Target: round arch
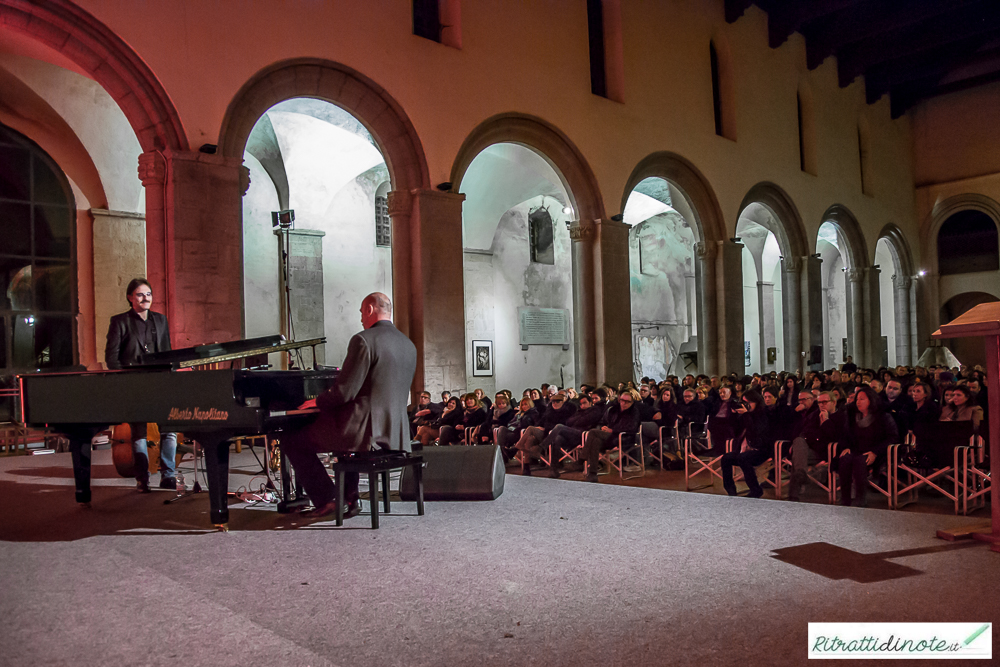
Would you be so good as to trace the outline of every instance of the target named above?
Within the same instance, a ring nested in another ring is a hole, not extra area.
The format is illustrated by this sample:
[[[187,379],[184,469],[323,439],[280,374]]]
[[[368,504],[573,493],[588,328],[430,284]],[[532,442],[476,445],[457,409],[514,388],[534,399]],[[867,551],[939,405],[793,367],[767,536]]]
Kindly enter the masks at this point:
[[[28,35],[61,53],[77,64],[100,84],[119,106],[131,125],[144,151],[171,149],[177,151],[188,151],[189,145],[180,118],[162,85],[146,64],[118,35],[88,12],[68,0],[50,0],[44,3],[30,3],[13,0],[0,0],[0,24]]]
[[[911,276],[915,275],[915,268],[911,252],[908,244],[901,230],[894,223],[887,223],[879,233],[878,240],[886,240],[891,250],[892,256],[897,265],[893,268],[905,276]]]
[[[698,234],[698,241],[705,243],[721,241],[726,238],[724,218],[717,199],[708,181],[692,163],[679,155],[669,152],[657,152],[646,157],[637,164],[627,180],[620,207],[623,211],[630,193],[646,178],[660,178],[676,185],[685,197],[693,215]]]
[[[479,124],[468,136],[459,150],[452,168],[450,180],[453,188],[457,188],[473,160],[486,148],[497,143],[512,143],[525,146],[535,151],[552,166],[564,182],[564,186],[573,201],[573,208],[579,220],[596,220],[604,218],[603,200],[595,176],[582,154],[566,135],[540,118],[518,113],[503,113],[491,117]]]
[[[932,275],[938,274],[937,237],[942,226],[953,214],[966,210],[972,210],[979,211],[987,215],[1000,227],[1000,203],[990,197],[975,193],[967,193],[950,197],[936,204],[922,226],[921,247],[925,249],[924,264]]]
[[[857,220],[850,210],[839,204],[834,204],[826,210],[821,219],[821,223],[829,222],[837,226],[843,234],[847,246],[844,250],[848,264],[847,269],[857,269],[864,268],[870,265],[872,257],[869,253],[865,239]]]
[[[351,113],[373,136],[384,156],[394,190],[427,189],[431,183],[423,149],[412,124],[400,105],[386,91],[371,80],[353,69],[335,62],[312,58],[300,58],[275,63],[261,70],[242,86],[228,106],[220,129],[218,149],[222,156],[241,159],[251,132],[258,119],[275,104],[296,97],[320,99],[336,105]]]
[[[736,220],[733,227],[733,237],[740,217],[750,204],[762,204],[772,212],[780,224],[778,229],[769,230],[775,234],[783,257],[801,257],[811,254],[800,215],[790,197],[776,184],[768,182],[761,182],[751,188],[741,202]]]

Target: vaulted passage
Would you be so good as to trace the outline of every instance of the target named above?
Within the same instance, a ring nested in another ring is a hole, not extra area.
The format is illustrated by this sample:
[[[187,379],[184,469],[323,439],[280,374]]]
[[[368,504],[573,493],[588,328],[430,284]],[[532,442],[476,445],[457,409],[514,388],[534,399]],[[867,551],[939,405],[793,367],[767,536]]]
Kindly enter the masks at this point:
[[[573,263],[569,224],[574,218],[572,199],[555,169],[543,155],[521,144],[497,142],[481,151],[470,163],[458,190],[466,196],[463,211],[464,283],[468,371],[466,387],[483,389],[490,397],[501,388],[521,389],[548,383],[564,386],[576,384],[573,335]]]
[[[371,135],[354,116],[333,104],[321,100],[294,98],[271,107],[254,125],[244,153],[244,163],[250,170],[250,186],[243,200],[245,328],[248,337],[282,333],[289,339],[304,340],[326,336],[327,344],[317,352],[319,362],[339,366],[344,358],[349,338],[359,325],[357,310],[364,296],[376,290],[392,295],[391,233],[385,198],[390,187],[386,162]],[[272,213],[294,211],[294,221],[285,233],[275,228]],[[297,366],[311,366],[308,350],[303,357],[291,360]],[[286,275],[280,254],[287,253],[288,270]],[[285,317],[290,304],[291,320]]]

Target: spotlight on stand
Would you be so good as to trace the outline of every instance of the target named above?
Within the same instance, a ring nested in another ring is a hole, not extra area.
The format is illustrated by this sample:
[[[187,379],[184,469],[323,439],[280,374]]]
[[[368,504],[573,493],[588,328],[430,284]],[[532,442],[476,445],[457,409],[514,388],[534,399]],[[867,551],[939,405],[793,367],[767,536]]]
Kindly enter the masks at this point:
[[[293,225],[295,218],[294,210],[290,209],[272,212],[272,228],[275,229],[280,228],[284,230],[290,229],[295,225]]]

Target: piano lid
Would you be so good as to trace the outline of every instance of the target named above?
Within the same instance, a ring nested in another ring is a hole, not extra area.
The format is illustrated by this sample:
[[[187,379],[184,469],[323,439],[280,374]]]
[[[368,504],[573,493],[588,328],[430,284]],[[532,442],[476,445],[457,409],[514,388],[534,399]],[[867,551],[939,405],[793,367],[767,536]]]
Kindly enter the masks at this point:
[[[232,355],[242,355],[248,352],[256,354],[266,352],[271,348],[281,345],[285,340],[282,335],[272,335],[254,338],[220,343],[215,343],[145,355],[141,357],[138,365],[145,366],[177,366],[185,362]]]

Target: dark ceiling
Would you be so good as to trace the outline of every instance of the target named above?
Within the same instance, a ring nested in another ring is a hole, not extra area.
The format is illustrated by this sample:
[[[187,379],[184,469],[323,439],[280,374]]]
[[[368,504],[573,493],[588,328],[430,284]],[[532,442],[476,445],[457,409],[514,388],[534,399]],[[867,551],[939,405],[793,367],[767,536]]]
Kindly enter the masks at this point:
[[[769,44],[773,49],[781,46],[794,31],[805,36],[808,68],[815,69],[829,56],[837,57],[840,86],[849,86],[859,75],[864,77],[868,103],[874,103],[887,93],[890,97],[892,118],[897,118],[923,100],[1000,80],[1000,0],[725,0],[726,21],[736,22],[752,4],[768,13]]]

